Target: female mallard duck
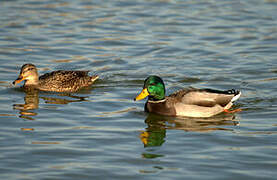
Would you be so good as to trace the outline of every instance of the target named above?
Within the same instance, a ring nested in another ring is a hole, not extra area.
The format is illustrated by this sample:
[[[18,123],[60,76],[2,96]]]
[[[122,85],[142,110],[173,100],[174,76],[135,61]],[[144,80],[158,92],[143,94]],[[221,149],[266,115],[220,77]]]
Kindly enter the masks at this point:
[[[47,73],[41,76],[38,76],[38,74],[36,66],[32,64],[24,64],[21,69],[20,74],[17,79],[13,82],[14,85],[21,82],[21,81],[25,80],[25,84],[24,82],[23,88],[33,88],[38,89],[44,91],[67,92],[75,92],[84,87],[90,86],[98,77],[97,75],[91,76],[87,75],[89,71],[66,71],[62,70],[54,71],[50,73]]]
[[[200,89],[190,88],[181,90],[174,93],[166,97],[165,96],[165,86],[163,81],[160,77],[156,76],[149,76],[144,82],[144,86],[142,92],[133,100],[139,100],[143,99],[148,96],[148,99],[145,105],[145,111],[159,114],[163,115],[174,116],[201,117],[210,117],[220,113],[224,111],[227,112],[229,108],[231,108],[233,102],[237,100],[240,96],[241,92],[233,89],[231,90],[223,91],[208,89]]]

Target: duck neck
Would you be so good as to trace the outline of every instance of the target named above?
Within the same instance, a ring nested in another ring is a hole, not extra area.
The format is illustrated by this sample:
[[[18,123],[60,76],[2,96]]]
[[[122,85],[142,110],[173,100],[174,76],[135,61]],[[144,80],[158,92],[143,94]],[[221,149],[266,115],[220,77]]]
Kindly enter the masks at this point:
[[[165,100],[165,97],[164,96],[158,97],[160,98],[156,98],[153,96],[149,96],[148,101],[149,102],[157,103],[166,101]]]
[[[26,79],[24,86],[35,86],[39,84],[39,80],[38,75],[37,76],[33,76],[28,78],[29,79]]]
[[[164,99],[158,100],[154,100],[148,99],[148,102],[151,103],[161,103],[166,101],[165,97]]]

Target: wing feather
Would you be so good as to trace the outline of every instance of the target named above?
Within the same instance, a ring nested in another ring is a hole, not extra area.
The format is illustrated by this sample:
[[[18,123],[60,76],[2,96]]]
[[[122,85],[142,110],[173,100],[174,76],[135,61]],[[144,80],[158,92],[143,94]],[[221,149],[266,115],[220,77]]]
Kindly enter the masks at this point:
[[[199,106],[212,107],[218,104],[219,105],[223,107],[224,107],[229,103],[231,102],[234,97],[240,93],[241,92],[233,90],[223,91],[208,89],[200,89],[190,88],[188,89],[184,89],[173,94],[168,97],[173,97],[179,102],[186,104],[197,105]]]

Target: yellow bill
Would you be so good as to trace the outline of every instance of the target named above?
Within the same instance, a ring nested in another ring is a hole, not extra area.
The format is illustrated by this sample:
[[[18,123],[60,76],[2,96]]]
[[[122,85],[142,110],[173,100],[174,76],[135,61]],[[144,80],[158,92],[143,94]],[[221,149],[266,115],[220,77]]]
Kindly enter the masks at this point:
[[[134,100],[136,101],[141,100],[145,98],[149,95],[149,93],[147,89],[148,88],[144,88],[141,92]]]

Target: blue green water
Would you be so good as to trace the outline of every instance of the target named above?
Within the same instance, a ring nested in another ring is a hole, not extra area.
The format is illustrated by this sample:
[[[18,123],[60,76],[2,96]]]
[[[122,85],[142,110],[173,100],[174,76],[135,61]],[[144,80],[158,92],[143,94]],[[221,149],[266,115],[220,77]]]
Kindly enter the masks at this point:
[[[129,179],[265,179],[272,180],[276,178],[277,160],[277,91],[277,24],[277,0],[262,0],[228,1],[216,0],[194,1],[153,0],[127,1],[92,1],[88,0],[62,1],[7,0],[0,2],[0,165],[0,179]],[[164,79],[168,94],[185,87],[228,89],[234,88],[242,91],[242,96],[234,106],[244,111],[231,115],[222,114],[213,118],[205,119],[198,118],[166,117],[145,113],[143,109],[145,101],[134,102],[133,98],[141,91],[144,79],[151,74],[156,74]],[[27,93],[10,84],[17,78],[21,66],[25,63],[34,63],[41,74],[60,69],[71,70],[89,70],[100,77],[92,87],[73,94],[42,92]]]

